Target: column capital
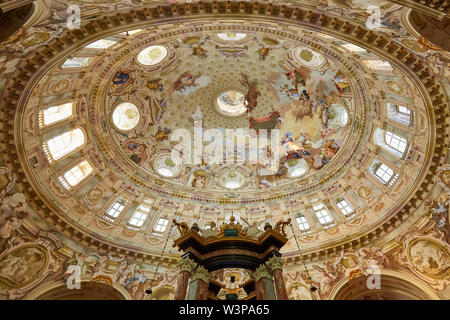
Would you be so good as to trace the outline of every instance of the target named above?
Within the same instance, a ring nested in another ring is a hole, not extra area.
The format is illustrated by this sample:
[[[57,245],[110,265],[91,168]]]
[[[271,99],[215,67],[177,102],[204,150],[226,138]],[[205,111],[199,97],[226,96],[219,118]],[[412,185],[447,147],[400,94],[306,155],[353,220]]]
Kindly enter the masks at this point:
[[[191,275],[193,272],[193,271],[197,265],[197,263],[193,260],[188,257],[186,257],[179,262],[178,266],[181,272],[182,271],[188,271]]]
[[[204,266],[199,265],[195,271],[195,272],[192,277],[192,280],[201,279],[205,281],[208,284],[211,279],[211,275],[206,268],[202,267]]]
[[[264,277],[270,279],[272,279],[272,277],[268,269],[265,265],[260,265],[254,272],[252,276],[256,282],[257,281]]]
[[[278,269],[282,270],[284,263],[284,262],[280,257],[273,255],[266,263],[267,266],[270,270],[272,272],[277,269]]]

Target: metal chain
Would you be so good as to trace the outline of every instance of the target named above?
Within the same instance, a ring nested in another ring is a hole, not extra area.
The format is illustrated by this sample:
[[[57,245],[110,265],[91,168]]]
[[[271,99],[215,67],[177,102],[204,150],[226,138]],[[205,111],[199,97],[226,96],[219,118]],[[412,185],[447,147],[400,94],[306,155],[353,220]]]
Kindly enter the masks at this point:
[[[302,256],[302,253],[298,240],[292,224],[292,222],[289,224],[295,240],[300,256],[300,258],[303,264],[305,271],[307,277],[310,282],[312,280],[309,273],[305,262]]]
[[[153,277],[151,284],[150,283],[150,288],[152,288],[158,271],[160,266],[162,262],[162,258],[164,254],[171,234],[174,226],[172,222],[171,224],[171,227],[165,242],[165,244],[161,253],[159,261],[154,274]]]

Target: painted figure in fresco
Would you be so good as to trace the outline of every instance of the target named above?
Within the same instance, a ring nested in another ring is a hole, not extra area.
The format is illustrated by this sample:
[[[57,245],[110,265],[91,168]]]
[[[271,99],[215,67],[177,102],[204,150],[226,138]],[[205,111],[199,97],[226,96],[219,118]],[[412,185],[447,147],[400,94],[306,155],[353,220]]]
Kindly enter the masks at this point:
[[[444,239],[448,242],[449,238],[449,230],[448,211],[445,205],[441,200],[432,201],[425,204],[430,207],[430,218],[432,218],[434,222],[433,229],[439,233],[443,235]]]
[[[195,82],[200,76],[201,75],[195,76],[193,76],[189,71],[185,71],[187,72],[182,73],[179,77],[174,84],[174,90],[179,92],[183,92],[189,88],[192,87],[196,87],[199,85]]]
[[[376,266],[380,268],[389,266],[389,261],[388,259],[379,247],[372,247],[368,248],[361,248],[357,253],[357,259],[359,267],[363,274],[368,275],[368,269]]]
[[[207,58],[207,50],[205,49],[200,45],[193,47],[193,53],[191,53],[195,56],[203,58]]]
[[[118,70],[114,75],[111,80],[110,85],[111,93],[114,95],[120,95],[126,93],[127,90],[129,90],[134,82],[134,78],[131,70]]]
[[[158,79],[148,79],[146,83],[147,88],[148,88],[154,92],[161,92],[164,90],[164,86],[161,78],[156,78]]]
[[[125,83],[130,79],[130,75],[128,73],[119,71],[118,72],[117,71],[113,77],[112,82],[112,83],[116,85],[120,85]]]
[[[272,129],[276,129],[281,128],[281,122],[282,120],[278,111],[273,111],[269,116],[260,118],[251,117],[249,118],[250,128],[255,130],[257,134],[259,134],[259,130],[263,129],[267,130],[267,134],[270,135]]]
[[[44,268],[45,261],[45,257],[43,252],[39,249],[35,247],[26,247],[28,248],[21,249],[15,254],[11,254],[4,257],[0,262],[0,277],[9,280],[14,283],[19,284],[27,282],[35,278],[38,273]]]
[[[292,158],[296,159],[300,159],[304,157],[305,156],[309,156],[312,154],[306,150],[301,144],[299,145],[295,144],[291,132],[287,132],[281,141],[281,145],[286,145],[289,151],[288,152],[287,159],[292,159]]]
[[[24,220],[29,217],[29,213],[25,209],[25,197],[22,193],[17,193],[12,196],[6,197],[0,197],[0,245],[3,239],[7,239],[11,236],[12,232],[16,230],[21,227]]]
[[[345,270],[343,266],[339,262],[334,263],[328,260],[325,264],[321,265],[313,265],[312,267],[319,272],[319,277],[316,277],[316,280],[319,285],[319,290],[321,295],[327,295],[331,289],[332,285],[339,281],[345,276]]]
[[[143,156],[142,152],[141,147],[139,144],[132,142],[128,144],[127,143],[125,150],[126,155],[133,161],[138,164],[141,162]]]
[[[257,88],[257,82],[255,81],[250,81],[248,75],[244,74],[241,74],[243,79],[241,80],[241,84],[247,88],[248,90],[246,94],[245,95],[245,105],[247,108],[249,113],[257,107],[257,100],[261,93]]]
[[[265,60],[269,54],[270,52],[270,48],[266,47],[261,47],[263,48],[258,49],[258,54],[260,59]]]
[[[155,141],[160,142],[168,139],[171,132],[171,130],[170,129],[166,127],[163,129],[159,126],[158,129],[158,131],[153,135],[152,136]]]

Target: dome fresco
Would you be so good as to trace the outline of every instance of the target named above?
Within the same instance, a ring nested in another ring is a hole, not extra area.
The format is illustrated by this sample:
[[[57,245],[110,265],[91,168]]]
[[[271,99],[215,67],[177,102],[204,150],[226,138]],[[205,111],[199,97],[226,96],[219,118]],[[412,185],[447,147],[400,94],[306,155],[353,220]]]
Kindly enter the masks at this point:
[[[202,116],[202,128],[205,133],[209,129],[217,129],[223,133],[224,145],[231,141],[226,135],[226,129],[254,129],[253,135],[259,138],[259,130],[279,130],[279,168],[265,181],[272,181],[263,185],[258,182],[265,176],[255,171],[256,181],[249,181],[246,191],[270,187],[274,187],[291,182],[286,163],[290,159],[304,159],[311,174],[324,168],[338,153],[348,135],[351,121],[343,124],[333,118],[352,112],[353,96],[349,79],[335,61],[327,59],[318,52],[308,51],[320,60],[324,68],[311,69],[290,59],[281,41],[277,47],[272,47],[267,61],[257,55],[263,36],[247,35],[242,47],[250,47],[244,55],[238,59],[227,58],[226,53],[216,52],[217,43],[212,35],[197,34],[165,43],[181,58],[177,63],[177,68],[155,79],[157,72],[150,74],[136,64],[133,56],[119,65],[109,87],[107,105],[116,101],[118,96],[133,92],[138,97],[144,97],[150,93],[163,104],[160,108],[151,110],[157,118],[140,135],[138,143],[135,137],[125,136],[111,128],[111,133],[117,140],[117,144],[128,150],[130,140],[144,148],[146,153],[138,156],[139,171],[151,175],[153,170],[151,153],[158,149],[170,149],[172,144],[170,132],[184,128],[194,134],[192,116],[198,109]],[[212,157],[210,151],[218,151],[204,141],[203,163]],[[224,186],[216,181],[209,181],[208,188],[220,190]],[[236,151],[223,148],[223,162]],[[219,170],[222,165],[206,164],[207,171]],[[251,146],[246,145],[240,157],[244,158],[250,153]],[[247,64],[252,64],[254,71],[249,73],[242,72]],[[117,83],[117,74],[124,75],[127,81]],[[255,164],[245,160],[248,170],[253,171]],[[180,177],[169,182],[176,185],[183,184]],[[233,116],[246,114],[238,119],[228,119],[223,116]],[[266,67],[269,60],[277,65],[272,68]],[[264,164],[257,162],[255,167],[263,169]],[[234,85],[240,91],[226,90]],[[194,48],[201,50],[202,54],[198,56]],[[264,153],[263,148],[258,148],[258,153]],[[195,61],[186,57],[198,57]],[[296,44],[285,42],[285,46]],[[193,163],[188,161],[184,166]],[[145,87],[139,87],[143,82]]]
[[[287,242],[281,250],[287,293],[291,299],[327,299],[350,298],[361,279],[369,274],[369,262],[377,261],[393,288],[398,285],[410,290],[401,297],[442,297],[448,285],[448,209],[449,199],[448,131],[449,53],[427,40],[420,15],[410,15],[412,9],[389,1],[320,1],[313,4],[298,0],[287,3],[258,1],[210,5],[206,2],[144,3],[142,8],[116,1],[112,10],[109,1],[73,1],[83,9],[82,28],[72,32],[55,20],[62,13],[55,11],[50,20],[38,19],[41,6],[31,16],[31,24],[0,45],[0,107],[0,144],[5,152],[0,155],[0,195],[1,213],[14,212],[15,223],[0,220],[0,300],[4,283],[19,287],[17,275],[4,276],[8,261],[3,251],[18,259],[36,251],[46,260],[45,272],[29,270],[25,279],[32,289],[38,278],[55,274],[60,259],[87,266],[82,278],[114,285],[122,297],[137,299],[173,299],[176,291],[175,271],[181,255],[172,244],[185,230],[193,230],[206,239],[217,237],[226,225],[238,223],[249,239],[254,239],[271,228],[285,232]],[[382,28],[373,31],[365,23],[369,5],[382,6]],[[252,272],[232,268],[223,272],[245,281],[252,278]],[[25,298],[25,292],[7,290],[7,295]],[[34,237],[33,248],[19,247]],[[65,8],[72,1],[64,0],[55,8]],[[430,9],[436,22],[443,15]],[[40,291],[28,292],[29,297],[39,297]],[[211,278],[220,279],[224,274],[213,272]],[[37,263],[29,265],[40,270],[44,267]],[[395,292],[387,292],[385,297],[394,298]],[[49,292],[64,292],[55,286]],[[403,273],[416,280],[400,278]]]
[[[109,170],[111,179],[121,179],[121,188],[127,188],[129,195],[142,193],[147,198],[169,202],[176,206],[214,207],[232,211],[245,205],[266,210],[304,210],[304,199],[313,204],[318,200],[317,191],[332,187],[336,181],[345,181],[347,173],[364,154],[365,146],[375,140],[369,138],[374,103],[369,103],[368,86],[383,87],[387,81],[397,83],[396,88],[407,86],[410,82],[401,71],[392,66],[393,72],[386,73],[386,61],[373,53],[348,51],[347,55],[342,54],[346,42],[337,38],[311,34],[299,27],[297,37],[274,35],[271,30],[244,30],[239,30],[247,35],[237,41],[222,42],[214,30],[185,32],[182,37],[168,35],[170,30],[160,31],[165,41],[155,40],[144,30],[131,36],[121,32],[109,37],[116,42],[110,59],[93,63],[84,70],[94,75],[81,103],[82,109],[76,121],[85,126],[91,141],[87,146],[95,156],[91,164]],[[353,207],[359,207],[358,201],[371,201],[378,197],[376,183],[388,183],[399,196],[415,173],[400,175],[404,167],[392,167],[393,158],[387,162],[378,160],[379,166],[366,172],[374,177],[362,184],[358,183],[350,197],[363,199],[353,201]],[[388,95],[376,104],[383,108],[382,117],[388,112],[387,104],[396,101],[405,108],[417,109],[423,103],[416,91],[404,91],[402,96]],[[348,227],[336,227],[333,232],[311,230],[311,240],[325,242],[345,234]],[[331,216],[324,224],[364,224],[378,220],[376,216],[362,218],[354,214],[355,219],[344,220]],[[152,53],[157,62],[150,72],[139,58],[151,48],[166,51],[163,58]],[[96,185],[108,190],[107,185],[90,174],[73,192],[85,192]],[[383,63],[376,78],[368,78],[370,67],[378,65],[376,61]],[[35,176],[52,180],[50,170],[43,174],[36,171]],[[133,244],[138,238],[123,237],[120,241]],[[109,232],[90,225],[99,233],[110,238]],[[407,154],[406,147],[401,152],[394,150],[393,156]],[[47,192],[56,192],[57,180]],[[99,88],[106,78],[107,84],[99,90],[90,88]],[[234,31],[238,27],[230,22],[229,28]],[[88,113],[90,122],[83,119]],[[367,65],[367,60],[376,62]]]

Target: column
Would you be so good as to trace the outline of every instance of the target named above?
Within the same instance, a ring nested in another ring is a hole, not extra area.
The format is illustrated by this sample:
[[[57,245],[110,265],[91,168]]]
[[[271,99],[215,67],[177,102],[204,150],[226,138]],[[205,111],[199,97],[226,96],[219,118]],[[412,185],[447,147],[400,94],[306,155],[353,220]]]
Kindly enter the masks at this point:
[[[196,266],[196,264],[193,260],[188,257],[187,257],[180,261],[179,266],[180,270],[180,274],[177,281],[177,287],[175,296],[174,300],[185,300],[190,277],[193,271]]]
[[[270,286],[272,280],[269,271],[265,265],[260,265],[254,272],[252,276],[255,281],[255,286],[256,300],[275,300],[273,293],[272,295],[273,290]]]
[[[193,299],[198,300],[207,300],[209,293],[209,281],[211,280],[211,276],[207,269],[200,265],[199,265],[194,272],[190,286],[188,297],[189,300]]]
[[[274,255],[273,257],[266,262],[267,267],[269,268],[272,273],[274,279],[275,287],[277,298],[279,300],[289,300],[283,276],[282,269],[284,262],[280,257]]]

